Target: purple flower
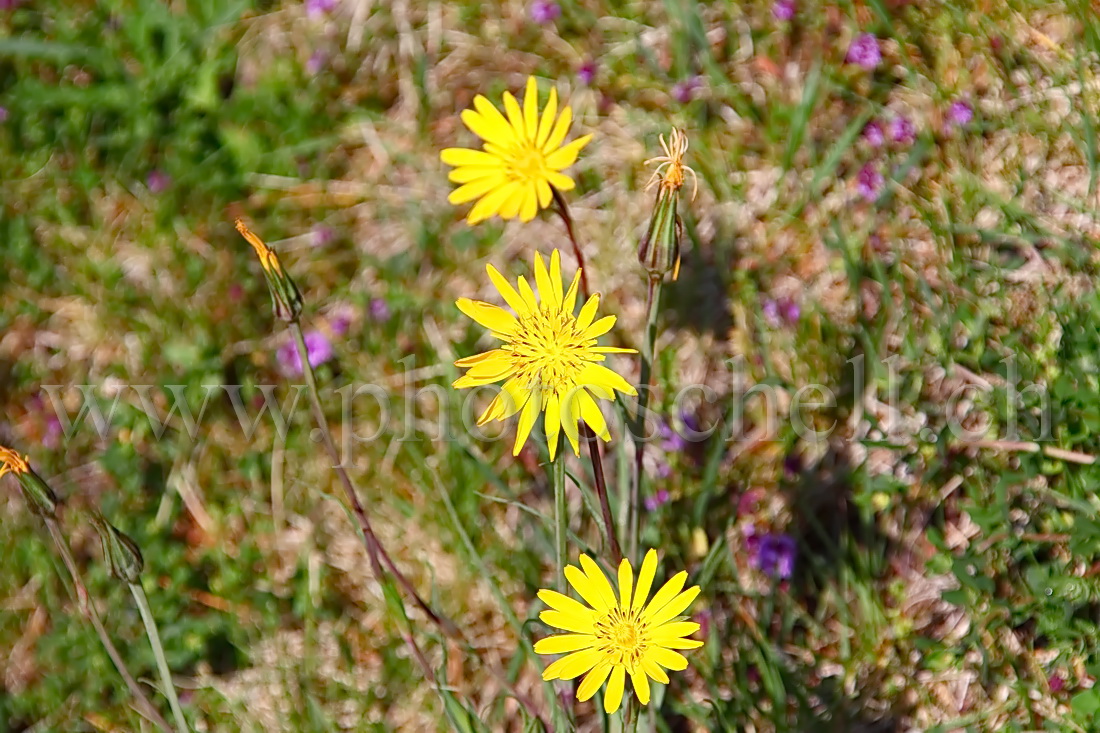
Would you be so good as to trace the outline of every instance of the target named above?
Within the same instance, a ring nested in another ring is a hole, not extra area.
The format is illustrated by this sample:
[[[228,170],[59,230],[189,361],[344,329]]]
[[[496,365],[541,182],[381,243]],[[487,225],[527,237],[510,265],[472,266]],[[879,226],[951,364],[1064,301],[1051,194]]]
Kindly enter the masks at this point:
[[[691,443],[696,441],[700,432],[700,427],[697,419],[690,413],[682,410],[680,416],[684,428],[682,432],[673,426],[672,422],[668,420],[662,420],[658,428],[662,441],[660,446],[661,450],[667,453],[682,452],[688,449]],[[689,436],[697,438],[692,441]]]
[[[701,84],[701,80],[697,75],[674,85],[671,91],[671,94],[675,100],[683,104],[690,102],[694,97],[696,91]]]
[[[319,247],[325,246],[333,241],[335,237],[335,233],[330,227],[319,225],[312,228],[311,237],[313,245]]]
[[[319,50],[312,53],[306,63],[305,68],[306,72],[311,75],[316,75],[323,69],[327,61],[327,57],[325,53]]]
[[[712,612],[708,609],[703,609],[695,614],[695,620],[700,626],[700,636],[705,637],[709,636],[710,627],[713,617]]]
[[[315,368],[331,360],[334,355],[332,343],[324,333],[315,330],[304,334],[305,345],[310,366]],[[277,359],[286,371],[295,375],[303,375],[303,368],[296,343],[290,341],[281,346],[277,353]]]
[[[762,302],[761,308],[762,314],[766,322],[773,328],[778,327],[782,324],[793,325],[799,320],[801,311],[798,303],[790,298],[783,298],[778,300],[767,298]]]
[[[863,198],[869,201],[873,201],[877,198],[883,187],[884,183],[884,177],[874,164],[868,163],[858,172],[856,180],[856,190]]]
[[[8,109],[4,107],[0,107],[0,123],[5,122],[8,118],[9,114]]]
[[[878,40],[873,34],[864,33],[857,36],[850,45],[846,58],[847,62],[856,64],[869,71],[875,69],[882,60],[882,56]]]
[[[332,11],[338,5],[338,0],[305,0],[306,13],[311,17],[316,17]]]
[[[775,579],[784,580],[790,578],[793,573],[797,549],[795,541],[790,535],[766,532],[758,534],[754,526],[750,525],[744,529],[745,547],[749,554],[749,562],[750,566]]]
[[[159,194],[166,190],[171,184],[171,179],[169,175],[158,169],[154,169],[148,173],[146,183],[150,192],[154,194]]]
[[[371,316],[375,321],[383,323],[389,320],[391,316],[391,311],[386,301],[381,298],[374,298],[370,301],[369,310]]]
[[[535,23],[542,24],[546,24],[554,22],[561,14],[561,8],[557,3],[546,0],[535,0],[530,7],[530,14],[531,18]]]
[[[594,61],[588,61],[581,65],[577,72],[578,81],[585,85],[591,85],[595,79],[597,71],[597,67]]]
[[[789,21],[794,17],[796,9],[795,0],[776,0],[772,8],[772,13],[776,20],[783,21]]]
[[[658,491],[655,495],[645,498],[644,503],[646,509],[651,512],[655,511],[662,506],[670,501],[670,493],[666,490],[663,489]]]
[[[768,324],[773,327],[777,327],[780,323],[779,314],[778,301],[768,298],[762,302],[761,309],[763,317]]]
[[[898,116],[892,120],[890,128],[891,137],[895,143],[904,144],[912,144],[916,138],[916,129],[912,122],[907,118],[903,116]]]
[[[1058,693],[1063,691],[1065,687],[1065,680],[1060,675],[1056,674],[1049,677],[1049,687],[1053,693]]]
[[[950,105],[947,115],[949,124],[960,127],[967,126],[973,119],[973,109],[970,103],[965,100],[956,100]]]
[[[882,146],[885,142],[885,135],[882,124],[877,121],[873,120],[868,122],[863,131],[863,136],[869,145],[876,148]]]

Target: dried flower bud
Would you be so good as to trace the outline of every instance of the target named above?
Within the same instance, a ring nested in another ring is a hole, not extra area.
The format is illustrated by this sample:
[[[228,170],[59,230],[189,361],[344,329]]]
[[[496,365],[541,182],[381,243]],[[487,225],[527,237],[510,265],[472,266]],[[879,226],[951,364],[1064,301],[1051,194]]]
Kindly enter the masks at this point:
[[[241,219],[237,219],[235,225],[238,231],[254,249],[260,260],[271,294],[274,313],[276,318],[288,322],[297,322],[303,308],[303,300],[298,288],[283,268],[277,254],[246,226]]]
[[[144,566],[143,556],[135,542],[128,536],[109,523],[100,514],[94,514],[91,520],[101,539],[104,560],[107,564],[111,575],[127,583],[140,583],[140,576]]]
[[[9,472],[18,478],[24,495],[32,512],[43,518],[56,518],[57,507],[60,502],[50,487],[29,467],[29,456],[22,456],[10,449],[0,445],[0,478]]]
[[[688,147],[688,139],[679,129],[673,129],[667,144],[662,135],[659,139],[665,155],[648,160],[646,164],[657,163],[657,167],[647,186],[658,185],[658,191],[648,229],[640,244],[638,255],[640,261],[654,281],[671,272],[673,281],[677,279],[680,261],[680,240],[683,228],[678,213],[678,194],[685,181],[685,172],[693,176],[693,200],[697,193],[698,181],[694,170],[682,163]]]

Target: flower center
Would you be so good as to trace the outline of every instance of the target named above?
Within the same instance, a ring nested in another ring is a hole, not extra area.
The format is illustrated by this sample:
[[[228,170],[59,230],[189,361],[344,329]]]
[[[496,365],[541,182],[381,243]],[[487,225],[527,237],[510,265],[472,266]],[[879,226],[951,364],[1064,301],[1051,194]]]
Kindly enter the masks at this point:
[[[602,651],[612,656],[612,664],[624,666],[633,671],[637,666],[650,645],[649,626],[640,616],[640,610],[625,610],[618,608],[613,608],[595,624],[595,635]]]
[[[546,173],[545,156],[542,151],[529,142],[515,150],[509,162],[510,172],[514,178],[526,181],[533,179],[544,178]]]
[[[598,355],[586,351],[595,344],[595,339],[584,339],[573,315],[560,309],[553,310],[544,306],[538,310],[519,316],[520,325],[513,340],[509,345],[513,360],[519,371],[518,376],[527,379],[531,389],[547,389],[564,394],[575,387],[577,376],[587,363],[598,359]]]

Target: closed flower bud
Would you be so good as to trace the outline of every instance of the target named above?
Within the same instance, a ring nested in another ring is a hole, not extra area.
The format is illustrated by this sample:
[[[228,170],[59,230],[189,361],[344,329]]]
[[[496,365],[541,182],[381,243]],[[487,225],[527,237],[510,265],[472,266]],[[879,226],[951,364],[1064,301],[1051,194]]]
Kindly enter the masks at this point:
[[[96,514],[92,516],[91,520],[101,539],[104,560],[107,564],[111,575],[127,583],[135,584],[140,583],[140,578],[144,565],[143,557],[136,543],[128,536],[109,523],[100,515]]]
[[[50,487],[30,468],[27,455],[22,457],[14,451],[0,445],[0,478],[8,473],[16,476],[20,483],[24,495],[32,512],[43,518],[55,518],[59,500]]]
[[[241,219],[237,219],[235,225],[238,231],[254,249],[260,260],[271,294],[274,314],[277,319],[287,322],[296,322],[300,317],[303,307],[302,297],[295,283],[285,271],[276,253],[248,228]]]
[[[685,181],[685,172],[693,176],[693,199],[697,192],[698,186],[697,176],[691,168],[682,163],[688,147],[688,139],[679,129],[673,129],[667,144],[662,135],[659,139],[665,155],[648,160],[645,164],[658,163],[647,187],[657,186],[658,190],[650,223],[639,247],[638,258],[652,280],[658,280],[671,273],[673,281],[677,279],[680,265],[680,241],[682,233],[682,225],[678,213],[678,194]]]

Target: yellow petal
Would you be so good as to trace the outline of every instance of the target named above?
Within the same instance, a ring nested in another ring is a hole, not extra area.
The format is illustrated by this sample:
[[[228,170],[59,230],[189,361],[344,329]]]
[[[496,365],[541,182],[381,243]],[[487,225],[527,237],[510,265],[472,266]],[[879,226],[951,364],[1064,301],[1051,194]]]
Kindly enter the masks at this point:
[[[591,619],[561,612],[553,610],[548,610],[539,613],[539,619],[548,625],[571,632],[586,634],[590,634],[594,633],[594,625]]]
[[[538,302],[532,289],[526,278],[520,276],[517,280],[519,294],[527,306],[530,312],[538,310]]]
[[[667,623],[659,626],[651,630],[651,637],[656,640],[661,640],[663,645],[663,641],[678,638],[690,636],[700,629],[700,624],[695,622],[681,621],[682,622]]]
[[[537,641],[534,646],[534,651],[539,654],[563,654],[589,648],[596,644],[596,636],[589,634],[565,634],[548,637]]]
[[[647,705],[650,700],[650,687],[647,676],[642,668],[638,667],[631,671],[630,674],[634,689],[639,702],[643,705]]]
[[[595,613],[592,609],[585,606],[578,601],[561,593],[552,590],[544,589],[538,592],[537,597],[551,609],[564,613],[574,615],[585,618],[590,622],[594,620]]]
[[[662,668],[652,659],[644,655],[641,661],[641,666],[646,675],[663,684],[668,684],[670,680]]]
[[[586,339],[595,339],[609,331],[616,322],[617,317],[613,315],[609,315],[599,319],[590,325],[584,332],[582,337]]]
[[[516,139],[507,120],[493,104],[483,95],[477,95],[474,100],[474,106],[485,122],[490,125],[496,133],[493,139],[488,141],[500,146],[507,146],[514,143]]]
[[[664,624],[684,612],[699,594],[700,590],[699,586],[694,586],[676,596],[660,609],[654,609],[652,605],[647,609],[651,624],[658,625]]]
[[[541,255],[537,253],[535,255],[535,280],[541,302],[549,304],[554,309],[560,308],[561,303],[557,293],[554,289],[544,261]]]
[[[503,175],[495,174],[466,183],[450,193],[447,200],[454,205],[460,205],[481,197],[496,188],[505,184]]]
[[[502,219],[509,220],[515,218],[518,214],[522,205],[527,192],[526,187],[523,183],[516,182],[513,186],[511,194],[502,205],[499,212]]]
[[[651,646],[647,650],[643,657],[643,660],[650,660],[668,669],[675,671],[680,671],[687,668],[688,664],[687,659],[682,655],[674,651],[658,647]]]
[[[591,140],[592,135],[588,134],[571,142],[567,145],[548,155],[546,159],[546,166],[553,170],[561,170],[570,166],[575,162],[581,149]]]
[[[579,456],[579,431],[578,427],[579,413],[575,397],[576,390],[564,396],[559,396],[561,408],[561,421],[562,427],[574,451],[575,455]]]
[[[589,363],[580,371],[576,378],[577,383],[584,386],[599,385],[607,389],[616,390],[629,395],[637,394],[636,390],[619,375],[615,372],[599,364]]]
[[[557,307],[561,307],[563,300],[563,288],[560,263],[561,259],[559,250],[555,249],[551,254],[549,272],[553,295]]]
[[[590,296],[578,315],[576,325],[578,329],[583,331],[591,325],[600,301],[600,294],[597,293]]]
[[[550,461],[555,460],[557,450],[560,436],[561,425],[560,422],[560,409],[558,397],[552,394],[548,397],[544,417],[544,429],[546,436],[549,452]]]
[[[495,176],[500,176],[501,180],[504,180],[502,173],[504,169],[499,166],[463,166],[451,170],[448,175],[448,179],[452,182],[462,184],[472,182],[484,178]]]
[[[536,180],[539,207],[544,209],[549,207],[552,200],[552,192],[549,183],[545,180],[541,178]]]
[[[572,178],[564,174],[554,171],[546,171],[546,180],[555,188],[563,192],[569,191],[575,188],[575,183]]]
[[[541,147],[542,151],[548,155],[558,149],[568,132],[572,119],[572,112],[571,107],[565,106],[552,129],[552,131],[546,141]]]
[[[632,609],[635,610],[639,609],[644,605],[652,586],[655,575],[657,564],[657,554],[655,550],[651,549],[645,555],[639,571],[638,582],[632,603]]]
[[[627,609],[631,607],[631,601],[633,578],[633,570],[628,560],[624,557],[620,563],[618,570],[618,582],[619,588],[620,608]]]
[[[467,222],[471,225],[478,223],[498,213],[501,207],[519,184],[513,181],[495,188],[474,205],[467,217]]]
[[[703,646],[704,642],[699,640],[684,638],[677,638],[673,639],[664,639],[653,642],[659,646],[671,649],[689,650]]]
[[[577,398],[580,408],[580,414],[585,423],[591,428],[596,435],[606,441],[610,441],[610,434],[604,417],[598,406],[587,391],[582,390],[577,393]]]
[[[607,678],[612,669],[612,664],[605,660],[596,665],[585,677],[578,688],[577,693],[577,701],[584,702],[592,698]]]
[[[545,144],[552,128],[557,111],[557,92],[552,86],[546,108],[543,112],[537,133],[536,142],[536,146],[541,149]]]
[[[513,136],[506,126],[500,126],[493,117],[487,117],[472,110],[466,109],[461,114],[461,119],[471,131],[483,140],[501,145],[510,143]]]
[[[578,269],[563,300],[563,311],[567,313],[572,314],[575,308],[576,301],[581,277],[581,270]]]
[[[523,202],[520,209],[520,220],[525,223],[531,221],[537,213],[539,208],[538,203],[538,197],[536,183],[528,181]]]
[[[525,128],[522,113],[516,99],[511,93],[506,91],[503,96],[505,109],[509,122],[516,140],[525,140]]]
[[[465,376],[475,379],[486,380],[489,382],[495,382],[506,377],[513,373],[515,369],[510,356],[504,356],[493,359],[489,359],[481,362],[469,368],[468,372]]]
[[[536,80],[532,75],[527,80],[523,111],[524,115],[525,133],[528,140],[535,140],[538,128],[537,87]]]
[[[526,378],[513,377],[503,385],[501,392],[496,396],[487,409],[478,419],[477,424],[480,427],[490,420],[504,420],[510,417],[523,408],[526,403],[531,397],[531,392],[526,386]]]
[[[548,666],[543,675],[543,680],[561,679],[566,680],[573,679],[590,670],[603,658],[604,654],[601,650],[592,648],[572,653]]]
[[[611,607],[585,573],[580,569],[572,565],[567,565],[565,569],[565,576],[568,581],[581,597],[588,604],[598,613],[606,613]]]
[[[518,455],[529,435],[537,419],[540,409],[540,400],[533,395],[527,402],[522,411],[517,426],[517,432],[513,452],[514,456]]]
[[[683,588],[687,578],[687,571],[681,571],[668,580],[658,591],[642,613],[642,618],[648,621],[678,595]]]
[[[503,168],[503,162],[500,158],[478,150],[462,148],[448,148],[441,151],[440,157],[443,163],[455,167],[468,166],[494,168]]]
[[[607,608],[615,607],[617,602],[614,591],[607,577],[597,563],[582,553],[579,557],[581,568],[589,580],[593,588]]]
[[[526,312],[525,304],[516,291],[506,279],[490,264],[485,267],[490,279],[507,304],[518,314]]]
[[[615,666],[611,674],[604,696],[604,710],[609,715],[615,713],[619,708],[621,704],[623,696],[625,684],[625,668],[621,666]]]
[[[507,356],[509,352],[499,349],[495,349],[466,357],[460,358],[454,362],[455,366],[462,368],[466,368],[474,366],[485,361],[495,359],[503,356]]]
[[[518,323],[515,317],[500,307],[480,301],[476,301],[466,298],[459,298],[456,302],[457,307],[465,314],[484,327],[492,331],[503,334],[509,334],[517,327]]]

